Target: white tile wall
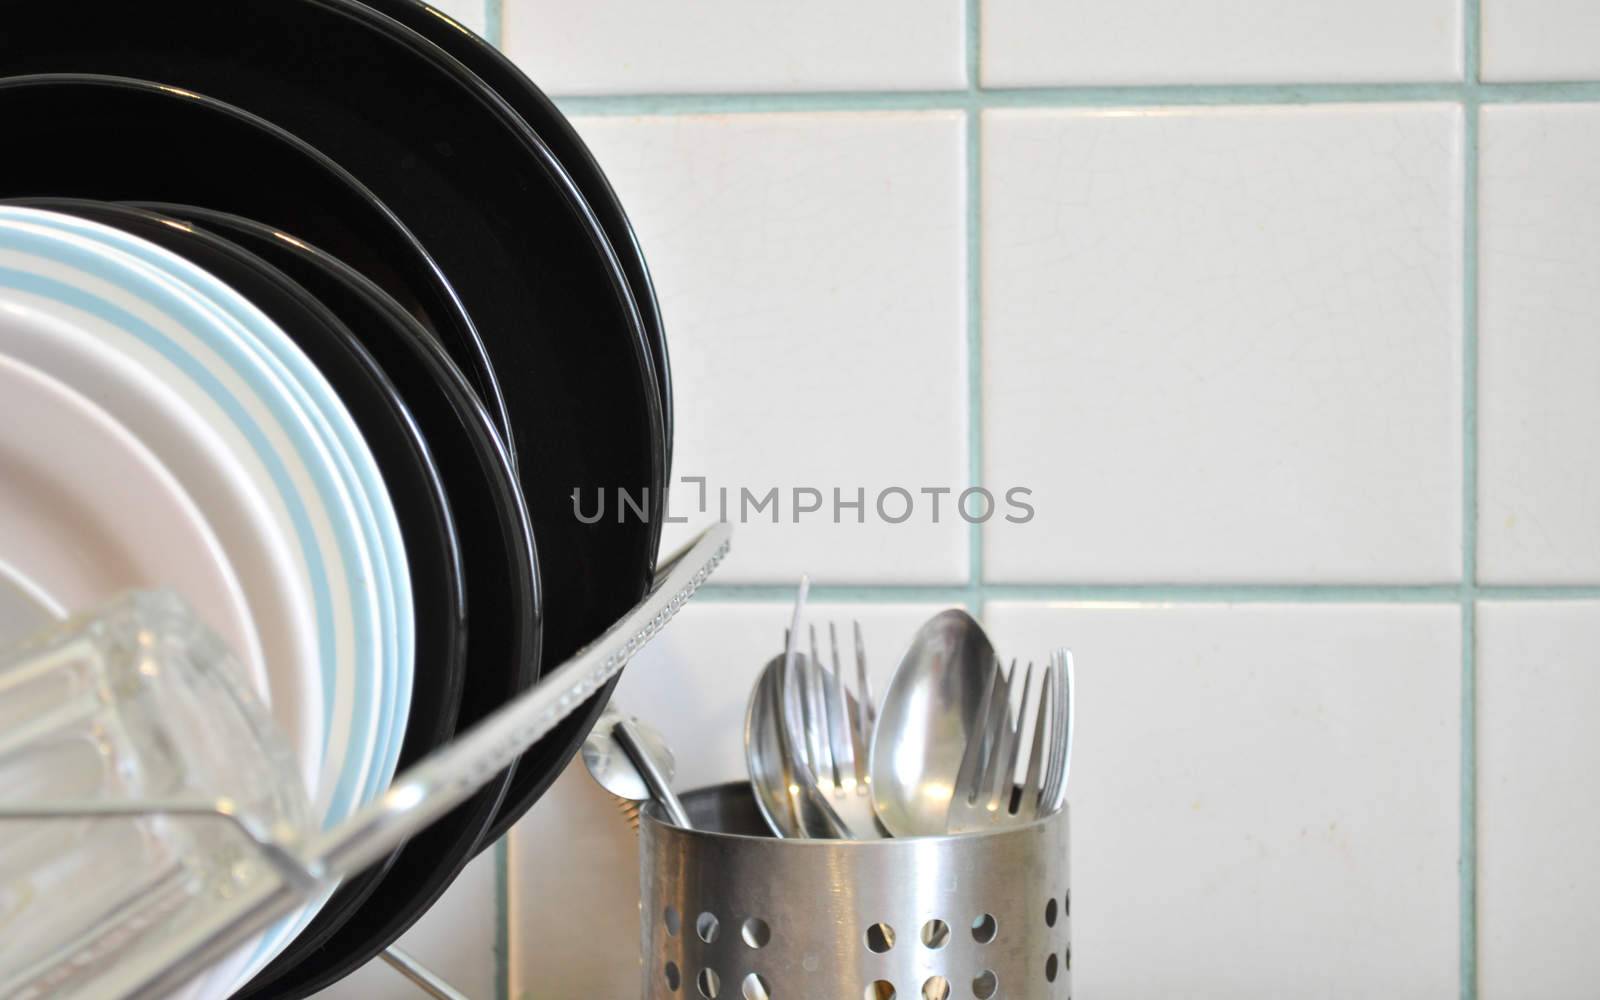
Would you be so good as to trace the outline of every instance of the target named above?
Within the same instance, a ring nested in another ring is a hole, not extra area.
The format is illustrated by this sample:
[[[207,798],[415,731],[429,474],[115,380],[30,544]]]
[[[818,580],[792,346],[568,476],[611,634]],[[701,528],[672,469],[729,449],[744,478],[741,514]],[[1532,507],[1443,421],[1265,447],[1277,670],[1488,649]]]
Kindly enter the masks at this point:
[[[751,518],[719,581],[788,583],[807,570],[821,583],[952,583],[966,580],[968,531],[954,515],[894,525],[847,509],[834,523],[834,489],[848,502],[863,490],[870,506],[885,487],[965,486],[967,442],[963,122],[957,113],[935,112],[582,118],[577,121],[627,206],[649,256],[671,342],[677,420],[675,474],[707,477],[707,508],[716,516],[724,488],[736,510],[747,488],[758,498],[779,487],[779,508]],[[795,521],[793,491],[797,486],[820,490],[824,511]],[[674,515],[703,521],[697,486],[685,485],[674,498]],[[689,535],[690,525],[669,532],[668,546]]]
[[[1302,0],[987,0],[982,6],[982,79],[988,86],[1401,81],[1460,79],[1462,7],[1454,0],[1348,0],[1338,3]]]
[[[682,620],[630,668],[620,696],[669,735],[684,786],[739,776],[739,722],[753,672],[777,648],[795,575],[810,571],[825,618],[862,617],[880,684],[917,622],[945,603],[983,606],[1003,652],[1075,647],[1083,696],[1074,780],[1075,984],[1079,997],[1574,997],[1594,992],[1595,740],[1587,720],[1600,710],[1600,492],[1595,454],[1600,214],[1594,209],[1600,22],[1590,3],[1565,0],[1065,0],[883,0],[871,4],[745,2],[462,0],[453,12],[488,32],[576,117],[636,220],[668,317],[678,395],[678,473],[737,488],[1030,486],[1037,515],[1027,526],[959,524],[742,524],[733,559]],[[403,942],[481,999],[637,995],[637,865],[631,831],[581,769],[570,771],[509,839],[507,976],[497,976],[492,859]],[[378,966],[338,995],[413,995]]]
[[[1600,975],[1600,953],[1594,946],[1600,926],[1595,900],[1600,892],[1600,784],[1595,781],[1595,765],[1600,756],[1600,668],[1600,601],[1485,603],[1478,610],[1478,828],[1481,995],[1488,1000],[1519,997],[1577,997],[1591,994]]]
[[[1072,789],[1074,994],[1090,997],[1254,998],[1359,996],[1456,997],[1461,662],[1459,612],[1455,606],[1126,605],[995,602],[983,616],[1003,657],[1069,643],[1078,666]]]
[[[1461,268],[1460,112],[1444,105],[1007,111],[986,112],[983,123],[984,473],[989,484],[1033,487],[1039,516],[1025,525],[993,520],[985,539],[990,581],[1440,582],[1456,579],[1460,568]]]
[[[1600,77],[1600,7],[1588,0],[1482,0],[1482,42],[1483,76],[1485,80],[1585,80]]]
[[[1600,452],[1593,444],[1600,421],[1600,339],[1594,335],[1600,320],[1600,202],[1594,195],[1600,180],[1600,104],[1551,106],[1501,105],[1483,110],[1480,179],[1480,563],[1483,579],[1495,583],[1597,583],[1600,579]]]
[[[553,93],[564,94],[956,88],[966,85],[962,52],[964,8],[963,0],[875,0],[866,4],[840,0],[691,0],[507,0],[504,16],[505,49]]]

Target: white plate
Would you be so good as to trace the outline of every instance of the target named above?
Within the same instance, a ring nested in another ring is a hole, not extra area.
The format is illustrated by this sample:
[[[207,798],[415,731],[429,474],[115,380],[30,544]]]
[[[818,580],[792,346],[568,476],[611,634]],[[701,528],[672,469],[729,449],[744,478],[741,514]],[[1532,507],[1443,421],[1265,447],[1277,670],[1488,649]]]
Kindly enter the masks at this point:
[[[187,286],[124,253],[82,236],[63,232],[39,222],[50,213],[31,212],[32,220],[20,221],[21,210],[3,208],[0,219],[0,295],[48,297],[66,306],[63,316],[146,369],[179,394],[202,421],[221,433],[293,531],[317,622],[316,674],[324,696],[324,759],[315,807],[329,821],[359,804],[358,790],[370,769],[368,741],[376,730],[374,712],[360,713],[360,696],[375,697],[378,658],[371,639],[358,651],[358,620],[364,618],[370,635],[375,614],[359,615],[360,609],[372,609],[370,572],[351,502],[333,470],[333,460],[283,386],[235,344],[223,318]]]
[[[318,630],[318,656],[328,721],[319,805],[326,826],[338,821],[364,802],[374,768],[383,675],[383,649],[373,564],[355,505],[327,445],[284,381],[250,349],[240,328],[189,285],[101,241],[51,225],[62,217],[8,208],[0,220],[0,292],[50,293],[105,321],[118,349],[156,374],[228,442],[292,526],[313,596]],[[275,953],[314,912],[320,902],[268,930],[258,948],[244,949],[205,979],[199,993],[223,992],[246,958],[253,966]]]
[[[237,291],[186,259],[118,229],[65,214],[0,208],[0,219],[11,215],[40,222],[121,250],[186,284],[235,322],[241,346],[276,374],[308,417],[330,452],[355,505],[374,565],[373,572],[378,588],[380,625],[385,642],[378,719],[378,754],[360,795],[366,801],[387,788],[397,762],[408,718],[413,669],[414,638],[409,571],[397,517],[377,464],[353,418],[332,386],[289,336]]]
[[[324,718],[316,652],[316,628],[310,591],[298,568],[289,525],[275,520],[267,500],[222,437],[152,372],[112,347],[110,331],[89,332],[104,320],[81,313],[62,300],[11,292],[0,303],[0,354],[15,357],[91,398],[146,445],[180,483],[215,532],[240,582],[261,643],[265,675],[263,697],[298,757],[308,797],[315,799],[321,770]]]
[[[88,609],[127,589],[164,587],[176,590],[240,655],[243,663],[260,662],[260,647],[242,589],[214,533],[177,481],[141,441],[83,395],[14,358],[0,357],[0,542],[10,583],[56,609]]]
[[[394,773],[408,720],[413,666],[414,638],[409,572],[397,517],[376,462],[349,411],[332,386],[291,338],[242,294],[183,257],[109,226],[58,213],[47,224],[128,253],[188,286],[233,322],[238,343],[274,374],[289,391],[323,441],[354,504],[377,590],[382,662],[377,694],[372,697],[377,721],[371,765],[360,788],[350,784],[349,790],[365,803],[387,789]],[[270,944],[258,950],[233,985],[240,986],[266,965],[275,952]]]

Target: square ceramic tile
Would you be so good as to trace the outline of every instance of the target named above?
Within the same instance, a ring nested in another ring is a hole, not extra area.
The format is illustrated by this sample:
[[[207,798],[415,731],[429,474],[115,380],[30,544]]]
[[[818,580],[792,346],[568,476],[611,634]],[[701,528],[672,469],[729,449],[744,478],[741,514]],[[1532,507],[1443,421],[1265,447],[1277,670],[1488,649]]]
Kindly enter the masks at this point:
[[[1593,194],[1600,181],[1600,105],[1497,107],[1484,110],[1480,137],[1479,484],[1479,574],[1484,582],[1600,582],[1600,452],[1593,443],[1600,420],[1600,342],[1594,331],[1600,320],[1600,288],[1593,279],[1600,262],[1600,207]]]
[[[965,85],[964,0],[880,0],[867,4],[830,0],[790,3],[779,0],[589,0],[580,4],[557,0],[504,0],[504,47],[543,88],[555,94],[584,94],[958,88]]]
[[[671,352],[677,419],[671,515],[689,522],[668,532],[669,546],[724,512],[738,527],[733,555],[717,580],[792,583],[805,571],[817,582],[963,582],[967,575],[967,529],[941,489],[958,495],[967,484],[967,444],[963,121],[957,113],[883,113],[586,118],[577,123],[627,205],[656,280]]]
[[[512,958],[510,1000],[541,1000],[570,997],[631,997],[640,995],[639,861],[636,832],[617,801],[595,784],[578,757],[536,805],[510,833],[509,866],[510,906],[508,936]]]
[[[447,14],[476,33],[482,35],[486,29],[487,4],[493,0],[431,0],[429,5]]]
[[[511,902],[514,1000],[540,1000],[545,997],[621,997],[638,995],[638,865],[635,835],[613,799],[596,787],[579,760],[512,833]],[[719,603],[700,597],[626,670],[615,703],[659,729],[678,760],[675,787],[681,790],[746,777],[741,732],[749,691],[765,662],[780,652],[791,609],[785,602]],[[823,602],[810,605],[809,621],[861,624],[875,692],[880,696],[917,627],[940,608],[936,605],[886,604],[849,605]]]
[[[984,615],[999,650],[1027,655],[1063,643],[1075,652],[1077,691],[1071,784],[1074,988],[1085,997],[1175,997],[1244,1000],[1302,997],[1457,997],[1460,702],[1459,610],[1454,606],[1264,605],[1113,606],[996,603]]]
[[[1477,612],[1477,684],[1478,960],[1480,995],[1485,999],[1590,996],[1600,975],[1600,954],[1593,945],[1600,932],[1600,913],[1594,904],[1600,889],[1600,786],[1595,779],[1595,761],[1600,758],[1600,668],[1600,602],[1482,604]]]
[[[982,0],[982,77],[986,86],[1228,83],[1436,81],[1461,78],[1461,0],[1347,0],[1338,4],[1314,0],[1120,0],[1094,3],[1083,0]]]
[[[1481,23],[1481,47],[1482,75],[1485,80],[1584,80],[1600,78],[1600,7],[1589,0],[1482,0]]]
[[[983,123],[983,441],[986,483],[995,490],[1030,487],[1036,515],[1022,524],[992,519],[986,534],[986,574],[993,581],[1418,583],[1456,580],[1461,556],[1461,123],[1458,109],[1444,105],[990,112]]]
[[[492,848],[474,859],[433,907],[396,944],[469,998],[494,998],[497,994],[498,963],[496,956],[498,925],[496,857]],[[352,975],[316,995],[317,1000],[417,1000],[418,988],[381,960],[374,960]]]

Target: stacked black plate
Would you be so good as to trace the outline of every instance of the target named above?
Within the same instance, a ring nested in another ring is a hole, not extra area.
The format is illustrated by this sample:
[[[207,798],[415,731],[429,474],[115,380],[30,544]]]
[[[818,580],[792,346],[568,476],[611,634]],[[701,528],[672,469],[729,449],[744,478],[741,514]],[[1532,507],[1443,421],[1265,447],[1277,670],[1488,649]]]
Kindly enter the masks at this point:
[[[420,759],[580,648],[641,597],[653,573],[670,452],[671,410],[666,346],[648,272],[621,206],[570,124],[521,72],[470,31],[415,0],[159,0],[98,6],[91,18],[69,5],[0,0],[0,113],[8,147],[0,160],[0,198],[80,215],[162,244],[238,288],[295,339],[334,385],[361,426],[389,483],[414,571],[417,644],[415,687],[400,767]],[[473,855],[500,835],[539,798],[581,743],[608,691],[523,756],[514,768],[376,868],[346,883],[307,929],[239,995],[303,997],[355,970],[397,938],[439,897]],[[648,517],[580,522],[572,498],[619,490],[648,499]]]

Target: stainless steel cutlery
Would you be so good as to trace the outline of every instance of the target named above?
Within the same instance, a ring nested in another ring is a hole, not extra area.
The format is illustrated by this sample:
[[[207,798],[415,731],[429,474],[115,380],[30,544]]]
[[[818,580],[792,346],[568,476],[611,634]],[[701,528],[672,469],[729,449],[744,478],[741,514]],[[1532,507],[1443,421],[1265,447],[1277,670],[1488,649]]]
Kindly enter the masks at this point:
[[[757,680],[746,713],[746,759],[758,806],[774,833],[783,838],[866,839],[974,833],[1049,817],[1063,808],[1070,762],[1074,683],[1071,653],[1058,648],[1040,670],[1030,662],[1018,678],[1015,663],[1003,670],[982,627],[962,610],[940,612],[919,630],[879,707],[874,701],[860,624],[853,622],[854,690],[850,688],[836,624],[826,625],[828,656],[823,655],[818,627],[803,620],[810,582],[802,579],[783,654],[768,661]],[[799,651],[803,626],[809,653]]]

